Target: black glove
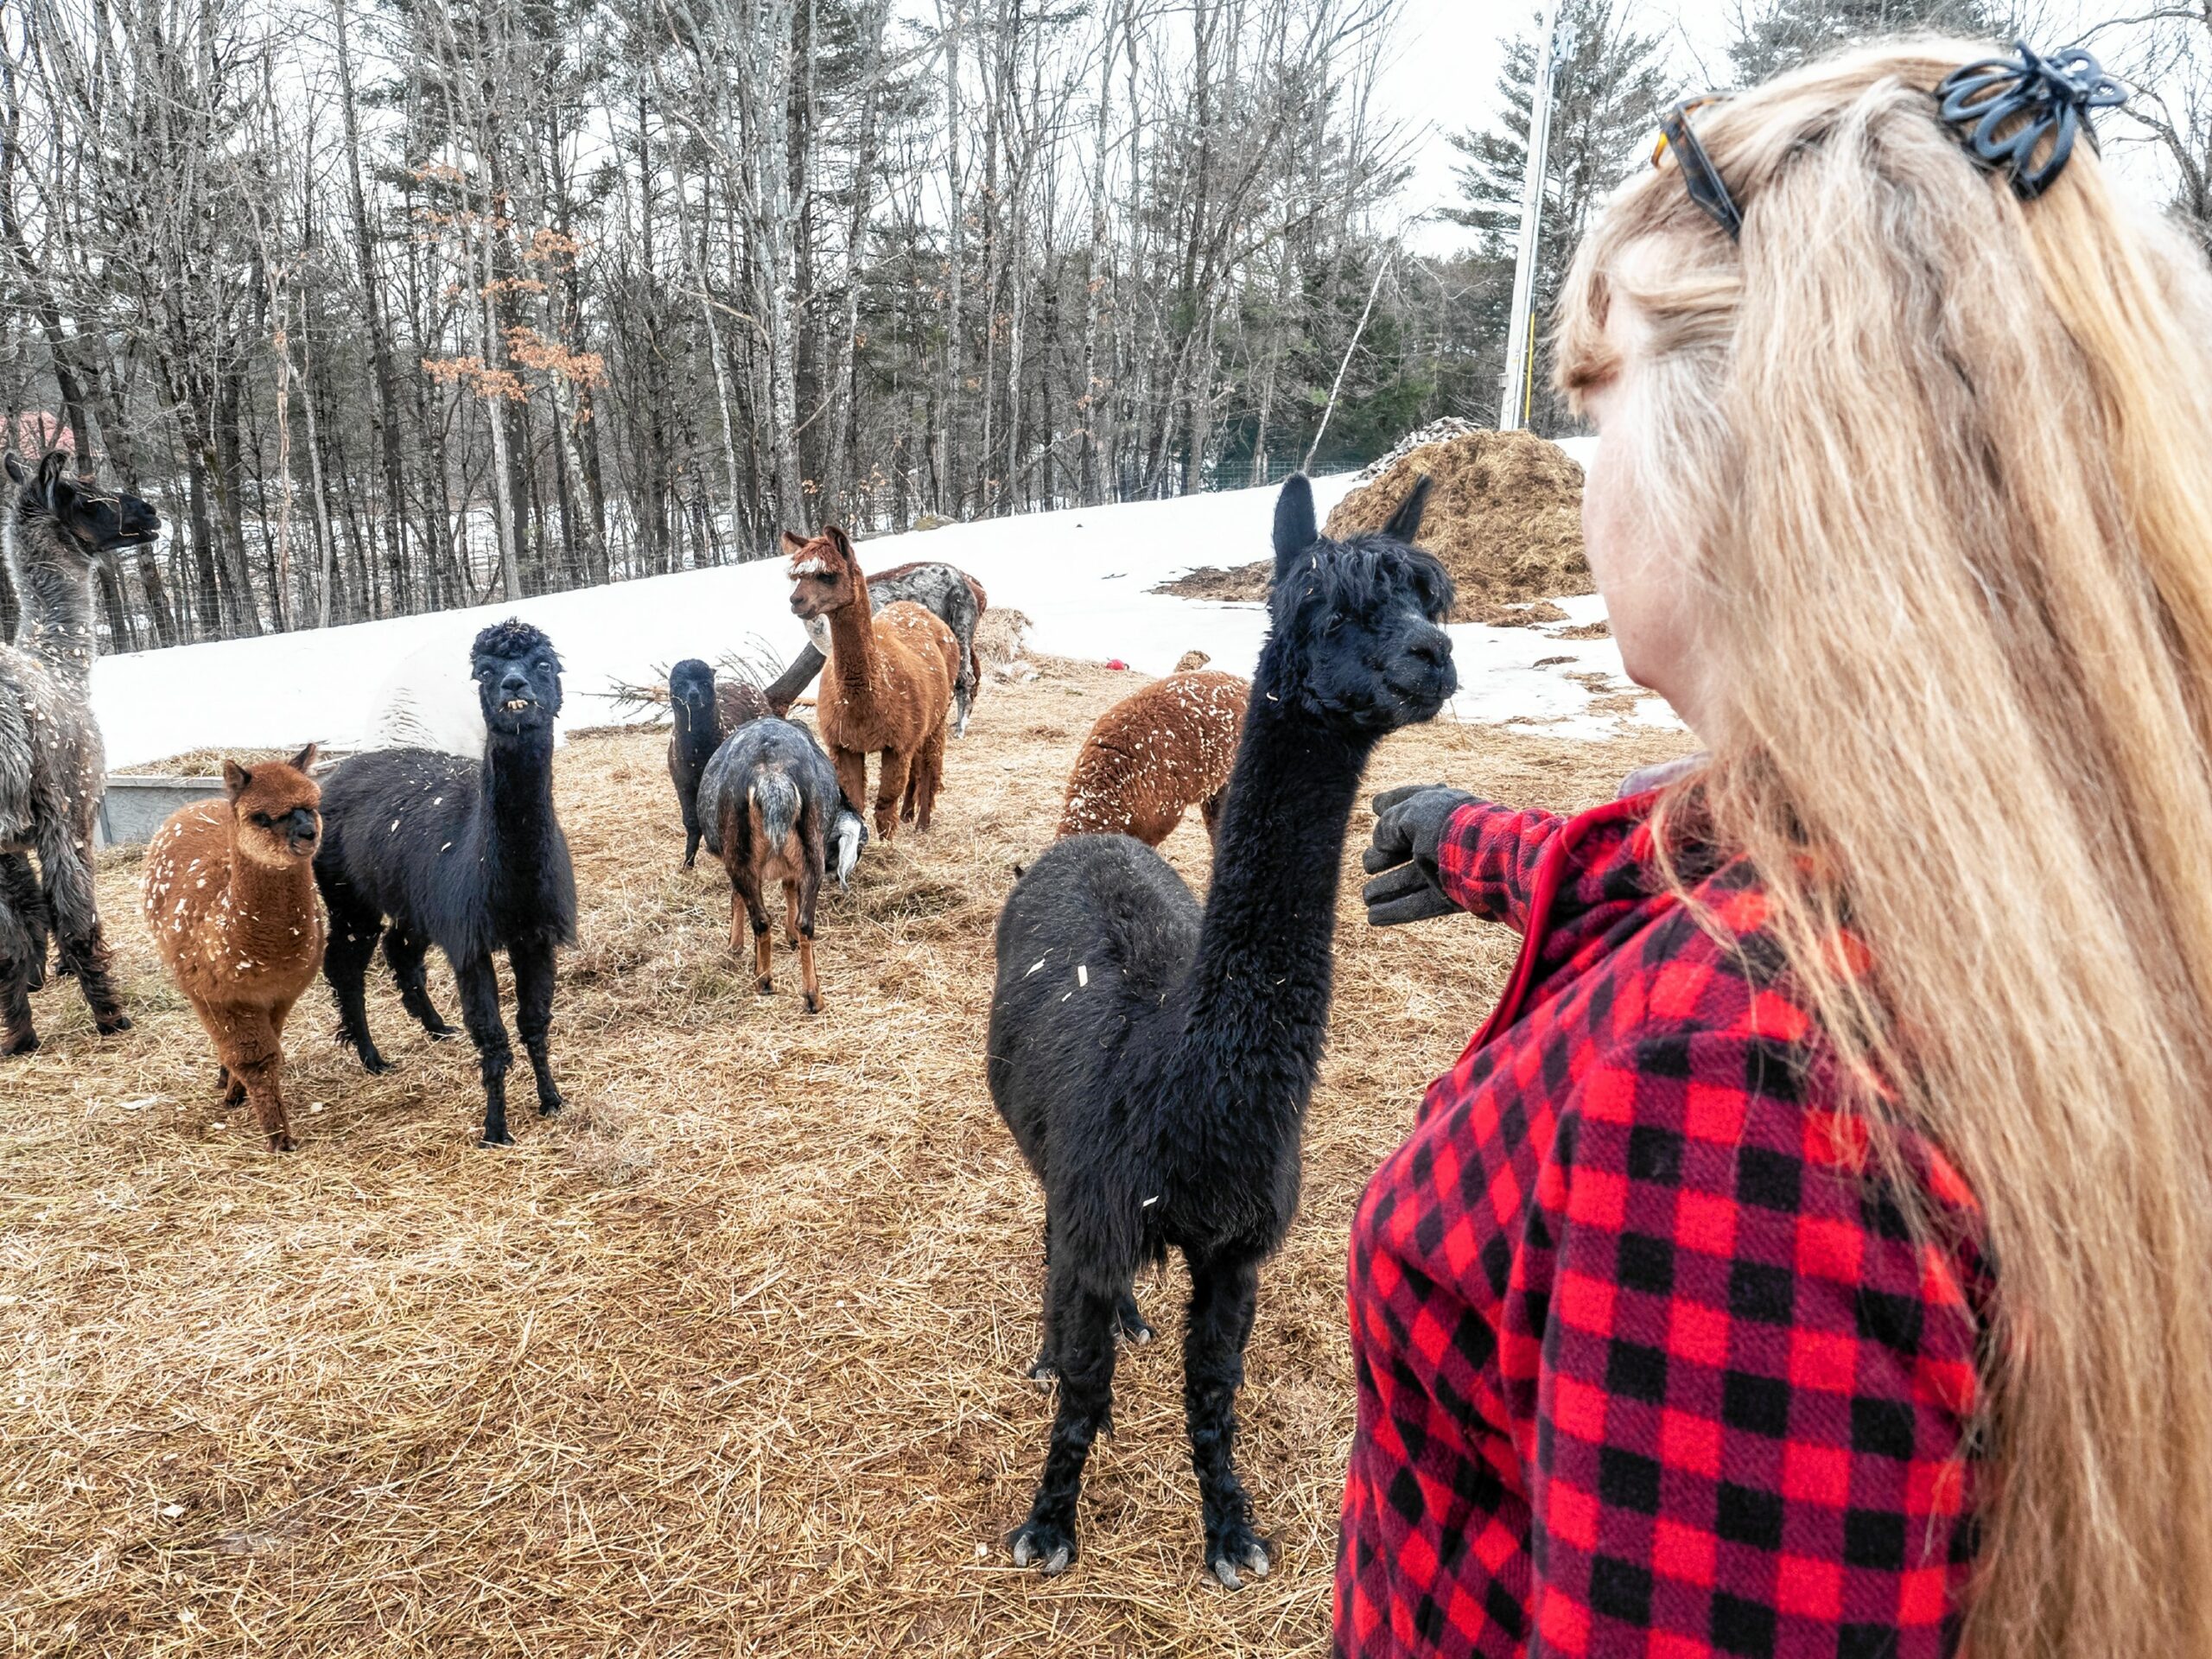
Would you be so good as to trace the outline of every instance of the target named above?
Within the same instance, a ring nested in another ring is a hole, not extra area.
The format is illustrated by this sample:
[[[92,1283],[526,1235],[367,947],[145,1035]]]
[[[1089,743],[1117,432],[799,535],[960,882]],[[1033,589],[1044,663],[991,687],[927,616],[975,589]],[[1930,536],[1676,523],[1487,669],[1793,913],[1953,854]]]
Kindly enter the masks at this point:
[[[1454,812],[1478,798],[1466,792],[1440,785],[1400,786],[1377,795],[1372,803],[1376,819],[1370,847],[1363,855],[1363,867],[1373,878],[1363,886],[1363,896],[1370,925],[1383,926],[1452,914],[1460,908],[1443,890],[1437,861],[1439,844]]]

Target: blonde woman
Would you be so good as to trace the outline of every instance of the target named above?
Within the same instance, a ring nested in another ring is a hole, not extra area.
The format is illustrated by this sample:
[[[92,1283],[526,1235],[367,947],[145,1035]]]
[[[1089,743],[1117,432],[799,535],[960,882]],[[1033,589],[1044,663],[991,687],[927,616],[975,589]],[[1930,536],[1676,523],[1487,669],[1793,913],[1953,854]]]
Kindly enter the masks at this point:
[[[1368,900],[1378,923],[1464,910],[1521,928],[1527,944],[1503,1001],[1370,1187],[1354,1229],[1351,1304],[1361,1410],[1344,1502],[1338,1652],[2134,1659],[2212,1655],[2212,280],[2193,246],[2116,199],[2088,124],[2120,92],[2083,56],[1977,63],[1987,48],[1926,41],[1870,48],[1670,116],[1656,165],[1625,186],[1579,252],[1561,310],[1560,381],[1603,431],[1584,507],[1589,555],[1630,674],[1670,699],[1710,751],[1702,766],[1571,821],[1422,788],[1381,799]]]

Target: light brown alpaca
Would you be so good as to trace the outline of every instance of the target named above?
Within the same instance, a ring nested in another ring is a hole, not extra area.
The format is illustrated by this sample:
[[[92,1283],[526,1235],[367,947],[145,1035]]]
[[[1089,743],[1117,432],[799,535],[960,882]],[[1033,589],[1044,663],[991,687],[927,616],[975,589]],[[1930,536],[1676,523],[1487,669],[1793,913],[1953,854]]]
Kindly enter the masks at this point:
[[[1085,739],[1071,773],[1058,836],[1126,833],[1155,848],[1172,833],[1190,805],[1198,804],[1211,840],[1215,834],[1251,689],[1248,680],[1217,671],[1175,673],[1125,696],[1103,714]]]
[[[961,664],[962,646],[944,621],[916,603],[896,601],[872,615],[867,582],[846,533],[832,525],[810,542],[785,531],[785,546],[791,553],[792,610],[801,620],[824,619],[830,632],[830,661],[817,696],[817,722],[844,792],[856,805],[867,798],[866,760],[871,752],[882,755],[874,813],[876,835],[887,844],[894,835],[904,793],[906,817],[925,832],[941,779],[948,715]]]
[[[325,925],[312,868],[321,836],[320,790],[306,774],[317,753],[312,744],[289,761],[245,767],[226,760],[224,772],[228,799],[198,802],[173,813],[149,844],[144,867],[142,903],[156,947],[214,1043],[226,1105],[249,1102],[272,1151],[294,1147],[281,1087],[282,1032],[294,1002],[315,980],[324,953]]]

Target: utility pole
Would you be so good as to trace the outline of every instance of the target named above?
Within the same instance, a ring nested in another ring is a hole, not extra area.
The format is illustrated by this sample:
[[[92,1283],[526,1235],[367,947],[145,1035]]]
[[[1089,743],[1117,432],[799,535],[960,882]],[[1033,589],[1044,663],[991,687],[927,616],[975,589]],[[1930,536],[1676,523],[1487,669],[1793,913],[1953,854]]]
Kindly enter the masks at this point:
[[[1500,431],[1518,430],[1523,426],[1532,320],[1531,313],[1554,76],[1561,54],[1556,49],[1562,0],[1546,0],[1532,88],[1522,200],[1512,302],[1497,425]]]

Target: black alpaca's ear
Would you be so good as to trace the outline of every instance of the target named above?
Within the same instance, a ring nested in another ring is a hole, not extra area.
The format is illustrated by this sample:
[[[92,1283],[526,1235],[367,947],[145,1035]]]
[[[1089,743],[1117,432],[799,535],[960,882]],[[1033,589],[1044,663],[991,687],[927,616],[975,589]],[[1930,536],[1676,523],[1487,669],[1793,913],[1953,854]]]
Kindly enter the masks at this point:
[[[788,530],[782,531],[782,544],[785,552],[795,555],[803,551],[808,544],[807,539]]]
[[[251,782],[253,774],[233,760],[226,758],[223,773],[227,798],[234,804]]]
[[[1416,480],[1412,489],[1398,507],[1384,527],[1384,534],[1409,545],[1414,543],[1419,532],[1426,502],[1433,485],[1433,476],[1422,474]]]
[[[48,511],[57,519],[66,519],[75,504],[75,488],[67,473],[69,457],[64,451],[50,450],[41,460],[38,474],[38,486],[44,495]]]
[[[307,772],[315,762],[319,753],[319,744],[311,742],[292,758],[289,764],[295,769],[303,773]]]
[[[1291,568],[1294,561],[1313,545],[1319,537],[1310,483],[1302,474],[1292,475],[1285,483],[1279,497],[1274,524],[1274,576],[1279,581]]]
[[[19,485],[24,483],[29,476],[29,468],[20,454],[11,448],[4,453],[4,465],[8,477],[14,482]]]

